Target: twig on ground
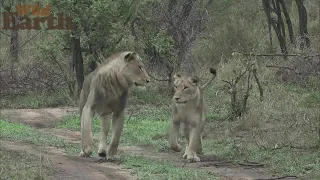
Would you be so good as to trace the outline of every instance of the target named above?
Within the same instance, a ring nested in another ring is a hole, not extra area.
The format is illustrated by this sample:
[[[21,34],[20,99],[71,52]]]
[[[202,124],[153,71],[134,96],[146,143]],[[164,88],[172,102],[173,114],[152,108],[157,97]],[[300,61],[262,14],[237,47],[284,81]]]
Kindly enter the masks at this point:
[[[235,163],[232,161],[223,161],[225,162],[211,163],[210,164],[210,165],[217,166],[225,166],[232,165]]]
[[[250,162],[248,161],[244,163],[238,163],[239,165],[244,166],[251,166],[258,167],[262,167],[265,165],[263,164],[258,163],[254,162]]]
[[[187,161],[183,164],[182,168],[184,168],[184,166],[189,162]]]
[[[270,178],[262,179],[258,178],[260,179],[252,179],[255,180],[274,180],[288,178],[294,178],[298,179],[298,177],[296,176],[282,176],[280,177]]]

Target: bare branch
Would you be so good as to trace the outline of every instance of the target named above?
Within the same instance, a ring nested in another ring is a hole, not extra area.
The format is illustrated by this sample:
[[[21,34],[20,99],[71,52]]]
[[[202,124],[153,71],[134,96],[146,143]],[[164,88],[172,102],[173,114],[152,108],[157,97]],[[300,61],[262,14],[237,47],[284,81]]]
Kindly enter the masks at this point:
[[[266,67],[267,67],[275,68],[286,69],[294,71],[297,70],[289,67],[279,66],[270,65],[266,65]]]
[[[149,76],[157,81],[169,81],[169,79],[158,79],[154,77],[149,73],[148,74]]]
[[[220,80],[223,82],[227,83],[231,86],[232,85],[231,82],[224,80]]]
[[[260,96],[260,101],[263,101],[263,89],[257,75],[257,70],[255,67],[253,70],[253,74],[257,84],[259,90]]]
[[[237,85],[238,82],[241,78],[248,70],[247,68],[245,71],[236,78],[235,82]]]
[[[1,33],[9,37],[10,37],[10,35],[5,33],[4,31],[0,31]]]
[[[24,42],[19,48],[20,49],[30,42],[32,40],[37,36],[43,32],[44,31],[40,31],[35,35],[33,36],[29,39]]]
[[[245,53],[238,51],[234,51],[234,53],[239,53],[246,56],[286,56],[301,57],[305,58],[312,57],[320,57],[320,54],[311,55],[305,56],[307,55],[297,54],[261,54],[249,53]]]

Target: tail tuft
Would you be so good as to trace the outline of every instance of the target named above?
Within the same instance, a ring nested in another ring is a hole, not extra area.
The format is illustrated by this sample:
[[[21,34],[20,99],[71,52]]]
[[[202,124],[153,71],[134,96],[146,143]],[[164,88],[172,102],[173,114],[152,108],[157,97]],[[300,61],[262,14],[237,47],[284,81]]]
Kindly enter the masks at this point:
[[[217,73],[215,69],[211,68],[210,69],[210,73],[214,75],[215,77]]]

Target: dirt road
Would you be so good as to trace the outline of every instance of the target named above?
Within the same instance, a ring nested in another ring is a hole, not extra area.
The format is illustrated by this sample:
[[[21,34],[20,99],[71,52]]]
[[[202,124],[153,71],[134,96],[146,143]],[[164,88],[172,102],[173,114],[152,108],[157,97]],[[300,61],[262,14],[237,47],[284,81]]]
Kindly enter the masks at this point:
[[[0,141],[4,148],[12,150],[24,150],[31,154],[40,155],[40,149],[42,154],[62,170],[53,175],[53,179],[75,179],[80,180],[84,179],[93,180],[97,179],[116,180],[136,179],[136,177],[131,174],[129,170],[123,169],[122,165],[106,162],[102,163],[98,163],[99,157],[83,158],[76,156],[67,155],[63,150],[50,147],[41,147],[25,143],[9,142]],[[133,146],[119,146],[119,151],[126,154],[142,156],[163,161],[169,161],[180,167],[189,168],[195,168],[198,170],[209,171],[219,175],[226,180],[259,180],[275,179],[276,177],[269,174],[267,169],[258,164],[246,163],[248,164],[240,164],[232,162],[227,162],[218,157],[210,157],[202,156],[202,162],[194,163],[186,163],[184,159],[181,158],[181,154],[172,152],[168,153],[160,153],[150,149],[144,149]],[[65,140],[76,143],[80,143],[80,132],[64,130],[54,128],[57,123],[62,120],[62,117],[71,114],[77,113],[77,108],[49,108],[47,109],[7,109],[1,110],[1,116],[6,118],[14,122],[21,122],[40,129],[45,129],[44,132],[49,133]],[[291,178],[280,178],[283,180]]]

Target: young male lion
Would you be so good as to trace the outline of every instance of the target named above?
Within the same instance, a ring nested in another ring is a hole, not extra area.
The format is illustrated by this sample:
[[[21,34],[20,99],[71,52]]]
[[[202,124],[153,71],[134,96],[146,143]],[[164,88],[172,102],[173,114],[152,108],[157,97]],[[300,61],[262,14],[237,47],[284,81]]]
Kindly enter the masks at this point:
[[[202,152],[202,139],[201,135],[203,128],[205,117],[204,89],[210,85],[213,80],[216,76],[216,70],[210,67],[210,71],[214,76],[209,80],[202,86],[200,84],[200,79],[196,76],[188,76],[174,75],[174,86],[173,107],[172,109],[173,113],[170,130],[170,146],[172,150],[179,152],[181,151],[181,148],[177,141],[180,127],[180,124],[183,123],[184,135],[188,143],[184,154],[182,158],[187,158],[188,162],[196,162],[201,160],[196,154]]]
[[[81,133],[82,150],[79,156],[87,157],[91,156],[93,143],[91,127],[92,119],[95,113],[99,114],[101,121],[101,137],[99,145],[98,156],[105,157],[108,153],[108,156],[112,156],[116,154],[123,127],[124,119],[124,112],[129,90],[133,85],[142,86],[149,82],[149,77],[143,64],[140,60],[140,58],[138,54],[134,52],[121,52],[113,55],[100,64],[93,72],[88,75],[84,81],[83,87],[80,96]],[[109,146],[108,151],[106,151],[107,147],[107,139],[110,123],[111,113],[112,115],[112,139]]]

